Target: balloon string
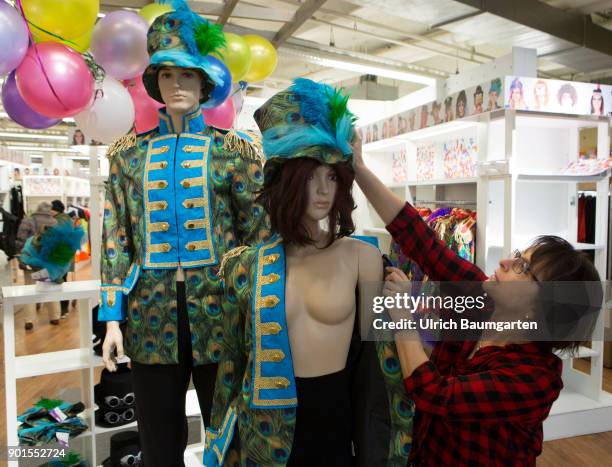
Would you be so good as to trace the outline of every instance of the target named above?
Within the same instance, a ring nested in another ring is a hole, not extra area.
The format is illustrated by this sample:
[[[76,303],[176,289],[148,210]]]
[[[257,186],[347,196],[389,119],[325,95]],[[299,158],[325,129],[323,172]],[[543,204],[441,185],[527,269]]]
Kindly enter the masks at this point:
[[[63,102],[60,98],[55,90],[45,69],[40,56],[37,49],[29,24],[30,24],[26,17],[22,4],[21,0],[16,0],[16,3],[19,8],[21,15],[26,23],[26,25],[30,39],[34,52],[42,71],[46,81],[50,88],[53,94],[62,107],[66,110],[68,110],[68,108]]]
[[[78,44],[62,37],[36,25],[36,24],[26,19],[27,23],[35,28],[40,31],[41,31],[62,41],[70,44],[76,46],[78,46]]]

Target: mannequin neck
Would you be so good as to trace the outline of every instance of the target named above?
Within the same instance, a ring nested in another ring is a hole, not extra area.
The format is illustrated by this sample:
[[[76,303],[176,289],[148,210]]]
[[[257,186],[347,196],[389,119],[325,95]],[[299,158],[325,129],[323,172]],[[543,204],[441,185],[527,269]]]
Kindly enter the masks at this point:
[[[170,118],[172,122],[173,128],[175,133],[179,134],[183,132],[184,130],[183,124],[185,116],[196,111],[198,109],[198,105],[197,105],[187,111],[175,111],[167,107],[166,108],[166,113]]]

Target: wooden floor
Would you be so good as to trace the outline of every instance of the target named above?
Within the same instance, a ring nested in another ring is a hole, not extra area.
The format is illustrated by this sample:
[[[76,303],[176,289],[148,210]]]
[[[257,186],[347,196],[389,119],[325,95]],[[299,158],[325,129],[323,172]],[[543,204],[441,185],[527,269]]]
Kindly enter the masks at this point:
[[[572,466],[589,467],[612,466],[612,432],[546,442],[542,454],[538,459],[538,466],[547,467]],[[17,313],[15,321],[16,325],[16,350],[18,355],[67,349],[79,346],[79,315],[73,312],[57,326],[50,325],[44,311],[39,311],[33,331],[24,331],[22,313]],[[17,389],[18,395],[18,413],[23,412],[42,396],[53,398],[59,396],[68,388],[80,388],[80,372],[74,372],[23,379],[18,381]],[[4,407],[4,379],[3,332],[0,332],[0,405]],[[5,410],[0,410],[0,447],[5,444]],[[612,370],[605,370],[604,375],[604,389],[612,393]],[[76,275],[78,280],[88,279],[89,271],[85,269]]]

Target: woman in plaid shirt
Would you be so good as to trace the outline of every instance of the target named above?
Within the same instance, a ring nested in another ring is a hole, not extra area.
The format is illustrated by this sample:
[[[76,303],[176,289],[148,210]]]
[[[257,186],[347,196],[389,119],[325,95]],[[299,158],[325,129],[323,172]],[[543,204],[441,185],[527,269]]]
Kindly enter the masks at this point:
[[[416,406],[412,449],[410,459],[413,465],[445,466],[450,465],[489,465],[494,466],[535,465],[537,456],[542,452],[543,423],[562,388],[562,362],[552,351],[558,349],[571,350],[579,346],[580,342],[523,342],[478,340],[455,342],[438,342],[428,358],[419,339],[414,338],[414,331],[396,332],[396,341],[406,387]],[[388,230],[407,256],[413,260],[434,281],[600,281],[598,272],[590,261],[563,239],[551,236],[539,237],[531,247],[511,258],[502,260],[494,274],[488,277],[475,265],[460,258],[442,243],[410,204],[405,203],[388,189],[365,165],[361,156],[361,141],[356,134],[354,142],[354,158],[356,181],[387,226]],[[395,268],[388,268],[384,293],[391,296],[404,290],[401,282],[409,281],[403,272]],[[524,317],[524,309],[517,307],[517,317]]]

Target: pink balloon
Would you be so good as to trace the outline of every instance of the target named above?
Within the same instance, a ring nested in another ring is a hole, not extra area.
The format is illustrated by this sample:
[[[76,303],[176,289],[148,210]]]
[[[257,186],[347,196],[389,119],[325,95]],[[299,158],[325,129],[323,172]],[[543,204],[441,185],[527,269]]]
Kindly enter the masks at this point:
[[[94,82],[93,77],[87,65],[79,53],[64,45],[56,42],[43,42],[30,47],[24,59],[16,70],[16,77],[17,87],[22,98],[31,109],[47,117],[60,118],[72,116],[87,108],[91,104],[94,91]]]
[[[235,104],[232,97],[228,97],[223,103],[216,107],[211,109],[202,109],[202,111],[206,125],[222,129],[231,129],[233,125],[236,114]]]
[[[164,106],[150,97],[147,93],[144,87],[141,74],[138,77],[123,81],[123,82],[131,96],[134,104],[136,116],[135,117],[135,128],[137,133],[143,133],[157,127],[159,124],[158,110]]]

